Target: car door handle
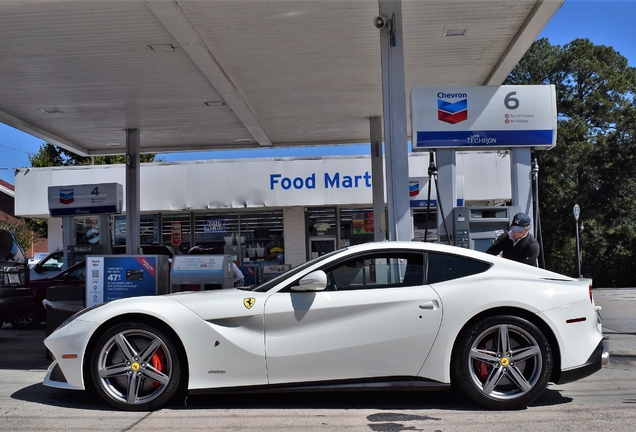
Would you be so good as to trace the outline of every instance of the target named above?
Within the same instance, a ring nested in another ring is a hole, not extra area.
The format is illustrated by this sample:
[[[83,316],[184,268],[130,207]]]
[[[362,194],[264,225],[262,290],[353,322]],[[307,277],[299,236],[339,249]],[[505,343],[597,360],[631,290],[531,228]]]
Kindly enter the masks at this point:
[[[433,310],[437,308],[438,307],[437,302],[437,301],[430,300],[432,301],[426,301],[420,304],[419,307],[421,309],[429,310]]]

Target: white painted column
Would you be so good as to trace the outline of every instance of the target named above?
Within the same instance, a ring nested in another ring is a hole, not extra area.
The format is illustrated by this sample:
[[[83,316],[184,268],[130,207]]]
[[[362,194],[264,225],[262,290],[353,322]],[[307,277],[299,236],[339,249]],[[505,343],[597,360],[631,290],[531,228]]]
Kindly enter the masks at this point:
[[[385,161],[387,180],[388,233],[389,240],[411,241],[411,231],[410,203],[408,191],[408,181],[409,177],[406,117],[406,101],[402,23],[402,5],[401,0],[379,0],[379,6],[380,16],[386,17],[388,23],[380,29],[383,94],[384,129],[386,157]]]

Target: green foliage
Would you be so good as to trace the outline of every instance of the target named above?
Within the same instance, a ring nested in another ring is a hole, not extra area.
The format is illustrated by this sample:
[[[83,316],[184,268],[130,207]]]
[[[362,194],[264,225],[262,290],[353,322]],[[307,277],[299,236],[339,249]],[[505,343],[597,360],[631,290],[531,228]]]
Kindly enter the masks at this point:
[[[76,155],[73,153],[49,143],[45,143],[40,148],[38,153],[31,153],[28,155],[32,167],[71,166],[92,165],[125,164],[125,155],[104,156],[84,157]],[[163,159],[157,159],[155,154],[142,154],[140,157],[140,162],[161,162]]]
[[[28,254],[28,252],[35,241],[45,238],[41,231],[35,226],[33,220],[25,219],[14,219],[4,216],[0,221],[0,228],[2,228],[13,232],[24,251]]]
[[[629,67],[626,59],[610,47],[592,44],[588,39],[577,39],[563,46],[552,46],[545,38],[535,42],[504,84],[554,84],[557,91],[557,108],[559,117],[557,133],[557,145],[554,149],[536,153],[540,168],[539,181],[539,196],[546,265],[548,269],[573,276],[577,274],[575,255],[576,227],[572,211],[573,206],[578,203],[581,208],[579,223],[582,255],[582,275],[593,278],[595,286],[611,287],[636,286],[636,225],[636,110],[633,97],[636,92],[636,69]]]

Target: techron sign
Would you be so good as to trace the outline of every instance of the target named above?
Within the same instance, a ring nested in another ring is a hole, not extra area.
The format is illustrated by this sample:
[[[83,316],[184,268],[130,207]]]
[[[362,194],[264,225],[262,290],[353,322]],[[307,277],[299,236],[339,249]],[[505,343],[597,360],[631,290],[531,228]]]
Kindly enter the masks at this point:
[[[411,88],[411,110],[413,150],[428,150],[435,148],[482,149],[489,148],[535,147],[546,149],[553,147],[556,143],[557,112],[556,107],[556,94],[554,85],[531,85],[527,86],[479,86],[441,87],[437,86],[415,87]]]

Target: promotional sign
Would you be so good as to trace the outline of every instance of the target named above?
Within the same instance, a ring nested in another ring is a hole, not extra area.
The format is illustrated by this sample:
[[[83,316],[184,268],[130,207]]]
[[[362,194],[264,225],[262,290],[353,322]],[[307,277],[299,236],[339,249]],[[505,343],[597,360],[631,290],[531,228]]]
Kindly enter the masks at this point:
[[[213,289],[220,289],[233,287],[233,279],[234,275],[233,266],[229,255],[220,255],[176,255],[173,259],[170,280],[172,292],[178,292],[186,290],[195,291]]]
[[[179,222],[172,222],[171,227],[171,244],[174,246],[180,246],[182,243],[182,224]]]
[[[225,270],[224,266],[230,258],[225,255],[184,255],[182,256],[174,256],[173,258],[172,269],[173,273],[184,272],[203,272],[207,273],[214,272],[223,272],[229,270]]]
[[[168,257],[159,255],[116,255],[114,256],[88,256],[86,262],[86,291],[87,307],[118,299],[139,296],[148,296],[168,293]]]
[[[552,148],[556,143],[557,112],[556,107],[556,93],[554,85],[529,85],[527,86],[484,86],[446,87],[442,86],[412,87],[411,94],[412,137],[414,150],[429,150],[433,148],[460,148],[464,149],[526,147]]]
[[[352,235],[362,235],[372,233],[374,232],[374,212],[353,212],[352,217]]]
[[[122,212],[123,194],[123,186],[118,183],[104,183],[102,184],[92,184],[61,186],[48,186],[48,195],[49,213],[51,217],[69,216],[74,216],[90,214],[118,214]]]

